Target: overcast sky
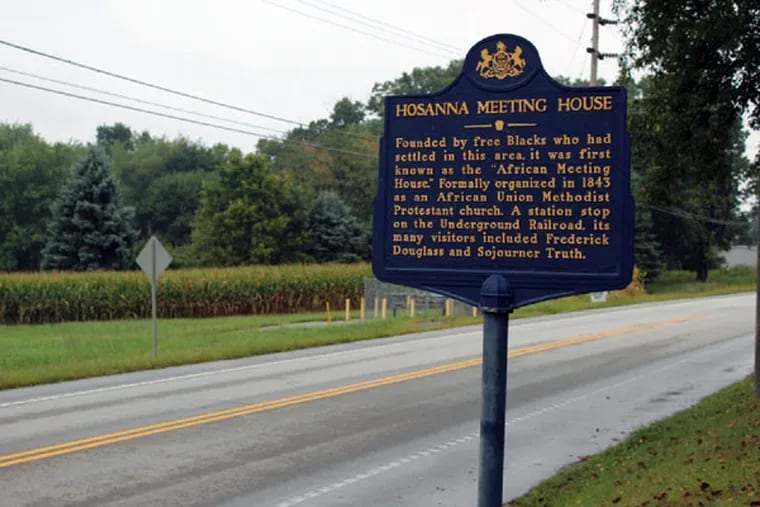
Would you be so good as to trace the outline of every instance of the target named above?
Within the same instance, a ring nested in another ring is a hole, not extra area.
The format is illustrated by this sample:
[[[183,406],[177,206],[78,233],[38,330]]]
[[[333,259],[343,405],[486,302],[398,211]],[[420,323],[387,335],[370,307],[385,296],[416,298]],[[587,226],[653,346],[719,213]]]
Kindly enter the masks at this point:
[[[270,115],[303,123],[328,116],[335,102],[345,96],[365,102],[374,83],[395,78],[417,66],[446,65],[451,59],[463,58],[469,48],[480,39],[496,33],[514,33],[533,41],[550,76],[589,77],[591,24],[585,14],[591,10],[591,0],[507,0],[484,2],[457,0],[83,0],[0,0],[0,39],[116,73]],[[251,152],[258,138],[72,99],[0,82],[0,121],[30,123],[47,140],[93,141],[96,126],[121,121],[134,129],[172,138],[180,134],[208,144],[223,142]],[[0,45],[0,66],[261,126],[238,128],[270,135],[292,128],[292,124],[218,108],[98,74]],[[0,70],[0,78],[17,80],[151,109],[158,109]],[[600,28],[600,51],[619,52],[623,41],[613,25]],[[618,69],[614,58],[599,63],[599,76],[613,81]],[[610,2],[603,0],[601,14],[611,19]]]

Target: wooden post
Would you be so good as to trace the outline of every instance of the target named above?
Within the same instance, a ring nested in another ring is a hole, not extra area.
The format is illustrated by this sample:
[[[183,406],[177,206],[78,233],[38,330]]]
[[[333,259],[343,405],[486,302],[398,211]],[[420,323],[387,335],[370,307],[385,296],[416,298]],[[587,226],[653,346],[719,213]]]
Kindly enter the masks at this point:
[[[328,302],[326,302],[326,307],[327,321],[328,325],[331,325],[331,316],[330,303]]]
[[[346,321],[350,320],[350,299],[348,298],[346,298],[345,303],[345,319]]]
[[[363,322],[366,318],[366,305],[365,298],[361,296],[360,301],[360,318]]]
[[[387,298],[383,298],[382,301],[381,317],[384,321],[386,319],[387,315]]]
[[[378,319],[379,315],[379,301],[378,297],[375,297],[374,300],[374,319]]]
[[[416,302],[414,298],[412,298],[414,297],[410,298],[409,313],[410,317],[414,318],[415,316],[415,304]]]

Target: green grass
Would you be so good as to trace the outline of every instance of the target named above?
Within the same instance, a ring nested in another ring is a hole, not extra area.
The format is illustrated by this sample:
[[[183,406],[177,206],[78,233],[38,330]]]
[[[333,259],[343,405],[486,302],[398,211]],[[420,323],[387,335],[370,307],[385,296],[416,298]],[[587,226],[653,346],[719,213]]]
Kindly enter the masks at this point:
[[[481,323],[481,317],[443,318],[439,315],[420,316],[414,319],[400,317],[382,321],[368,320],[360,324],[355,311],[350,325],[342,325],[344,312],[337,310],[332,313],[333,326],[296,326],[303,322],[325,321],[326,314],[270,315],[197,319],[159,319],[158,344],[158,358],[152,359],[152,329],[150,320],[131,320],[32,325],[0,326],[0,389],[154,368],[247,356],[457,326]],[[579,310],[754,290],[754,272],[749,270],[712,271],[709,284],[697,284],[680,273],[668,273],[660,283],[650,288],[651,294],[629,289],[610,293],[607,303],[593,304],[587,295],[564,298],[543,302],[518,309],[512,317],[517,318],[564,313]]]
[[[647,286],[646,292],[630,289],[610,292],[606,303],[592,303],[588,295],[575,296],[551,300],[527,306],[516,310],[514,314],[515,318],[557,314],[588,309],[610,307],[699,297],[716,296],[756,290],[754,270],[744,267],[731,268],[733,269],[711,271],[708,283],[695,282],[693,273],[681,271],[666,272],[654,283]]]
[[[620,444],[570,467],[532,489],[528,494],[505,504],[511,507],[628,506],[760,506],[760,398],[753,397],[751,379],[746,379],[708,398],[699,404],[670,418],[637,431]]]
[[[680,292],[690,294],[699,294],[709,291],[719,290],[723,288],[734,288],[744,287],[748,290],[755,290],[754,269],[746,266],[739,266],[729,269],[722,269],[710,271],[707,283],[697,283],[694,279],[694,273],[683,271],[670,271],[662,273],[657,282],[647,287],[649,293],[654,295]]]

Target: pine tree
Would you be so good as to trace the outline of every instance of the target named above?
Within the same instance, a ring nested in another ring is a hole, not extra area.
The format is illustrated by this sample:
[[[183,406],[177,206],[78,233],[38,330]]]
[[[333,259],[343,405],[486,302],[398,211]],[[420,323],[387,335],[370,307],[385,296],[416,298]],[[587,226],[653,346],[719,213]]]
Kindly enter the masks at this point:
[[[663,255],[661,246],[654,233],[651,209],[639,201],[636,201],[634,253],[635,263],[641,271],[643,280],[647,283],[654,282],[664,269]]]
[[[52,219],[48,226],[48,238],[42,253],[42,270],[75,270],[80,271],[93,270],[122,269],[132,264],[132,251],[137,235],[132,225],[134,209],[126,207],[120,207],[117,200],[116,185],[110,170],[110,162],[101,147],[91,147],[85,156],[74,165],[70,178],[63,186],[57,199],[52,206]]]
[[[367,258],[369,251],[368,235],[346,204],[337,194],[330,192],[323,192],[317,197],[309,217],[309,228],[311,236],[311,243],[309,252],[317,262],[352,262]]]

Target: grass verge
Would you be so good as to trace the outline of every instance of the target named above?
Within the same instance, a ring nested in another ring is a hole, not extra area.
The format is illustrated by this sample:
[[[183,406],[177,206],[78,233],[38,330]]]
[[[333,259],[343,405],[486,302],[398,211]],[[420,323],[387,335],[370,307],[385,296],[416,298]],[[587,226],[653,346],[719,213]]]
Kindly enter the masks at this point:
[[[532,489],[528,494],[505,504],[510,507],[627,506],[702,506],[711,505],[760,506],[760,399],[752,396],[752,382],[749,378],[715,394],[696,405],[665,420],[637,431],[620,444],[571,466]]]
[[[142,320],[12,326],[0,326],[0,389],[103,375],[277,352],[443,328],[477,322],[471,318],[454,318],[431,320],[402,318],[363,322],[355,320],[344,326],[339,320],[330,326],[283,326],[323,318],[320,314],[292,316],[233,317],[200,319],[179,319],[158,321],[158,358],[152,359],[152,329],[150,321]]]
[[[132,320],[33,325],[0,326],[0,389],[140,370],[239,357],[437,329],[481,323],[480,317],[443,318],[438,316],[359,321],[354,313],[353,325],[339,325],[343,316],[336,312],[332,326],[293,327],[295,323],[325,321],[325,314],[273,315],[197,319],[164,319],[159,321],[158,358],[152,359],[152,334],[150,320]],[[514,318],[556,314],[587,309],[731,293],[754,290],[754,272],[750,270],[722,270],[710,273],[710,284],[701,284],[691,281],[692,274],[670,273],[663,275],[661,283],[650,286],[650,293],[634,290],[611,292],[606,303],[592,303],[587,295],[557,299],[520,308],[514,313]]]

